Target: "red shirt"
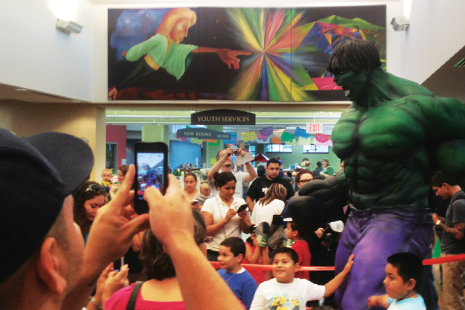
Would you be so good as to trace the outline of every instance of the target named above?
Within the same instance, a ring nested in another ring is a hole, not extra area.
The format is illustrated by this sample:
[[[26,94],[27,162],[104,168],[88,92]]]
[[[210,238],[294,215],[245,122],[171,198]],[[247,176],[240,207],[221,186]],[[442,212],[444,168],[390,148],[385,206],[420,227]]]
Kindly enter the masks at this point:
[[[292,245],[292,249],[294,249],[297,253],[299,257],[299,262],[300,266],[310,266],[311,256],[309,249],[308,243],[306,241],[300,240],[302,241],[297,241]],[[299,271],[295,273],[295,277],[298,278],[310,280],[308,271]]]

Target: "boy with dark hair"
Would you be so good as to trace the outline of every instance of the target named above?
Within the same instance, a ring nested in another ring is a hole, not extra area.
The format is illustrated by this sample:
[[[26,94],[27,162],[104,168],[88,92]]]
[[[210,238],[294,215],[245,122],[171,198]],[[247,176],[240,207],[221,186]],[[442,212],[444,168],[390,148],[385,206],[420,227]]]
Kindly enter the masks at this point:
[[[222,269],[218,271],[219,274],[228,285],[233,292],[248,310],[249,309],[257,287],[257,284],[254,278],[240,265],[245,256],[246,249],[244,241],[240,238],[236,237],[228,237],[220,244],[218,260]]]
[[[295,310],[302,310],[306,309],[306,302],[310,300],[318,300],[322,298],[330,296],[342,283],[352,268],[354,255],[350,256],[344,269],[332,280],[323,286],[317,285],[307,280],[303,279],[295,278],[295,273],[300,267],[298,254],[292,249],[284,247],[276,250],[273,254],[273,260],[272,269],[274,278],[259,285],[251,305],[251,310],[260,310],[284,308]]]
[[[372,307],[380,305],[391,310],[425,310],[426,308],[423,298],[417,292],[417,288],[421,286],[421,282],[423,270],[422,260],[415,254],[407,252],[402,252],[391,255],[387,258],[388,263],[386,267],[386,277],[383,282],[386,288],[387,295],[372,296],[368,298],[368,306]]]
[[[286,237],[288,239],[293,240],[292,249],[295,250],[299,258],[299,262],[300,266],[310,266],[311,256],[309,249],[308,243],[302,239],[300,230],[298,229],[296,225],[293,221],[287,222],[287,227],[285,231]],[[303,279],[310,280],[308,271],[297,271],[294,277]]]

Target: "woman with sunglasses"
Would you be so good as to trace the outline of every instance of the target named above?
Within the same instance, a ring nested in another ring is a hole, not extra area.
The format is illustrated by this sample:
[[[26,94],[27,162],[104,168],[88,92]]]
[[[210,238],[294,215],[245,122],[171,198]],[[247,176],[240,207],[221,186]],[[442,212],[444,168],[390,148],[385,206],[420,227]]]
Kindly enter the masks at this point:
[[[232,237],[241,237],[241,232],[248,233],[251,225],[247,209],[239,213],[236,211],[246,203],[243,199],[235,196],[236,184],[236,179],[232,172],[221,172],[213,175],[215,186],[218,190],[218,194],[214,197],[206,200],[202,208],[202,212],[207,226],[207,235],[213,237],[213,241],[207,245],[207,258],[211,261],[216,261],[219,254],[219,247],[221,242],[227,238]]]
[[[82,184],[73,194],[74,202],[74,221],[78,224],[80,228],[85,241],[86,243],[89,232],[91,226],[96,216],[99,209],[105,204],[105,200],[106,192],[105,188],[96,182],[92,181],[87,181]]]

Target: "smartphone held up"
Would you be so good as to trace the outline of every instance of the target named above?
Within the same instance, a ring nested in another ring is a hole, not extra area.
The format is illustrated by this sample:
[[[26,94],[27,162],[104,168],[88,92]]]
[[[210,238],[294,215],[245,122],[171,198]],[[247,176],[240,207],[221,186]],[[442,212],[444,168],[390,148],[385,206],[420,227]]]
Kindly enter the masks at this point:
[[[162,142],[138,142],[135,146],[135,155],[136,177],[134,181],[135,194],[134,197],[134,208],[137,214],[147,213],[149,209],[147,203],[144,199],[144,195],[146,188],[153,186],[160,190],[163,195],[168,185],[168,148],[166,144]]]

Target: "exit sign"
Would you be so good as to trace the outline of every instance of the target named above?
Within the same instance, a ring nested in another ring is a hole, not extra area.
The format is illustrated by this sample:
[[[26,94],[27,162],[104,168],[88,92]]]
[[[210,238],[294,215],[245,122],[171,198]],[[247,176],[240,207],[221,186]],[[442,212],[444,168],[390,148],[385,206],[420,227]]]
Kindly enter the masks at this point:
[[[323,124],[319,123],[307,123],[306,126],[306,132],[309,133],[322,133],[323,131]]]

